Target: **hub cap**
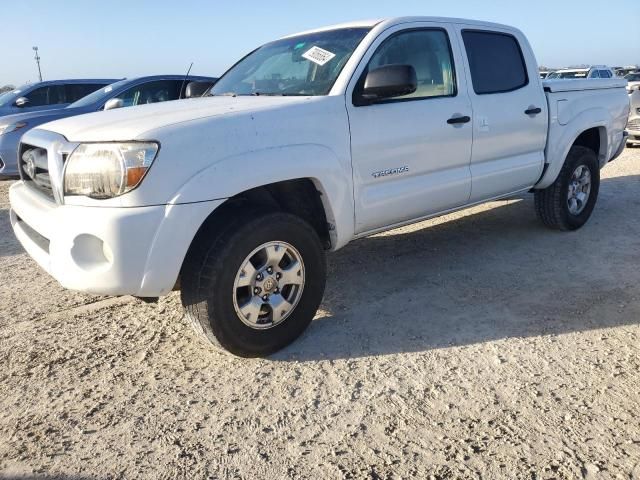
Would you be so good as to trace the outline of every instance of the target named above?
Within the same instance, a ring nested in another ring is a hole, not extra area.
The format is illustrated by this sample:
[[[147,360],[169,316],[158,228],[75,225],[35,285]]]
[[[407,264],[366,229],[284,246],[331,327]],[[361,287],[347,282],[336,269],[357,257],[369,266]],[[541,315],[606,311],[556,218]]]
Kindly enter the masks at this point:
[[[580,165],[575,169],[569,182],[567,201],[569,212],[573,215],[579,215],[584,209],[588,201],[591,189],[591,174],[589,169],[585,165]]]
[[[236,275],[233,290],[234,307],[237,315],[244,324],[255,329],[267,329],[275,326],[282,322],[293,312],[301,297],[305,281],[304,265],[300,253],[291,245],[285,242],[273,241],[264,244],[258,247],[246,257]]]

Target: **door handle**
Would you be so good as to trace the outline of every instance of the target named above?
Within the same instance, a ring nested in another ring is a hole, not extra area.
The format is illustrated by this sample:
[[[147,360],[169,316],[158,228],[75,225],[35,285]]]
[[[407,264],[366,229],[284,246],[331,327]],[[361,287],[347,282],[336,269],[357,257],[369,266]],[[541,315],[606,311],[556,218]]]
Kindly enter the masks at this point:
[[[449,124],[461,124],[470,122],[471,118],[468,116],[461,116],[457,117],[454,117],[447,120],[448,125]]]
[[[523,112],[527,115],[536,115],[542,112],[542,109],[538,107],[534,107],[536,108],[530,108],[524,111],[526,112]]]

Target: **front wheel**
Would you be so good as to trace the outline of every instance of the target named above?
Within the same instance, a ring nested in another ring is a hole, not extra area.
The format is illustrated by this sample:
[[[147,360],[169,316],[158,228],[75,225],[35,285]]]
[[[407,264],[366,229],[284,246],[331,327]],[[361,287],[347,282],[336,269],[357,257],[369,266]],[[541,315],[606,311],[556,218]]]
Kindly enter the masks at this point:
[[[600,180],[600,173],[598,161],[595,153],[590,149],[579,146],[574,146],[570,150],[563,166],[555,182],[547,188],[540,190],[536,190],[534,195],[536,212],[540,220],[548,227],[561,230],[575,230],[583,226],[589,218],[595,206],[599,190]]]
[[[320,304],[324,292],[326,272],[324,250],[315,230],[299,217],[283,212],[266,212],[239,213],[223,223],[215,223],[199,232],[186,258],[181,277],[181,298],[187,314],[198,331],[211,342],[239,356],[247,357],[264,356],[279,350],[297,338],[311,322]]]

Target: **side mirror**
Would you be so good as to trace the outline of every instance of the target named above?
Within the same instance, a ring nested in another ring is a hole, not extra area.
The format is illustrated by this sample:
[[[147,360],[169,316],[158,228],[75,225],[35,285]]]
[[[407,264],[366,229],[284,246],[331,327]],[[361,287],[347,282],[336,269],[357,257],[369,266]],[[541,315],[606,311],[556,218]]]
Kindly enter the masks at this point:
[[[192,81],[187,84],[185,91],[185,98],[202,97],[206,92],[213,84],[213,82],[207,81]]]
[[[358,106],[368,105],[384,99],[410,94],[416,91],[417,87],[417,77],[414,67],[410,65],[387,65],[375,69],[368,72],[366,76],[361,90],[354,100],[354,104]]]
[[[107,101],[104,107],[104,111],[114,109],[121,108],[125,105],[124,104],[123,100],[119,98],[112,98]]]
[[[16,99],[14,103],[16,107],[22,108],[23,107],[27,106],[29,103],[29,99],[25,97],[18,97],[20,98]]]

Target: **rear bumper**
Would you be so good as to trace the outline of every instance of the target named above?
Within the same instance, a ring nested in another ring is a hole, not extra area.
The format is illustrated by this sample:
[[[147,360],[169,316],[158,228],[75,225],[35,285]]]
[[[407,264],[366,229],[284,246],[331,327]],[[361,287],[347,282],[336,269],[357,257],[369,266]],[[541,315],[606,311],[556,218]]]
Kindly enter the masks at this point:
[[[629,135],[627,131],[623,131],[622,138],[620,143],[616,151],[609,161],[610,162],[614,160],[621,155],[621,154],[626,146],[628,139]]]
[[[21,182],[16,182],[10,189],[11,223],[16,236],[31,257],[63,286],[73,290],[106,295],[132,295],[153,297],[168,294],[175,284],[186,252],[201,223],[223,200],[184,205],[166,205],[130,208],[59,206]]]

